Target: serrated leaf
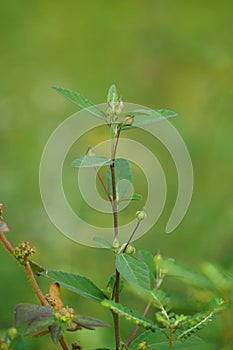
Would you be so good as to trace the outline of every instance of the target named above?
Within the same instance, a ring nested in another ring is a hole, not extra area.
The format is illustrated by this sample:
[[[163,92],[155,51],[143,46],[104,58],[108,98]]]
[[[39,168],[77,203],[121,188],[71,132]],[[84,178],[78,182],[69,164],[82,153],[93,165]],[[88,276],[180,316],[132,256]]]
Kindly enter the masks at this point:
[[[110,250],[114,250],[114,249],[111,243],[107,240],[103,238],[98,236],[94,236],[93,239],[93,241],[97,243],[99,247],[105,248]]]
[[[20,303],[22,304],[18,304],[15,308],[14,314],[15,318],[15,325],[16,327],[20,327],[27,324],[36,319],[42,317],[48,317],[52,316],[53,318],[53,311],[52,307],[48,306],[41,306],[28,303]]]
[[[127,130],[133,128],[151,124],[157,122],[170,118],[174,117],[178,114],[174,112],[169,110],[161,110],[163,109],[155,110],[150,110],[143,109],[139,110],[136,110],[129,113],[120,114],[122,115],[120,116],[125,116],[127,115],[134,116],[134,120],[133,124],[129,126],[125,125],[122,126],[121,130]]]
[[[118,196],[118,200],[121,200],[127,197],[127,193],[129,190],[131,186],[132,180],[132,176],[129,163],[128,161],[122,158],[119,158],[115,160],[115,166],[116,186]],[[112,187],[112,179],[111,170],[112,169],[108,168],[106,174],[106,183],[108,192],[112,198],[112,192],[113,194]]]
[[[111,300],[104,300],[101,304],[105,307],[109,308],[111,310],[115,313],[119,314],[118,315],[123,317],[128,321],[141,327],[145,329],[149,329],[153,331],[155,331],[157,327],[151,320],[148,320],[144,317],[138,314],[136,310],[131,310],[128,308],[122,305]]]
[[[112,84],[109,88],[107,96],[107,102],[109,103],[114,102],[118,102],[119,99],[117,89],[115,84]]]
[[[59,324],[55,323],[50,327],[50,333],[52,340],[56,345],[62,336],[63,334],[63,326],[62,328]]]
[[[100,302],[106,298],[106,296],[92,281],[85,277],[80,275],[65,272],[53,270],[46,270],[46,272],[43,272],[41,275],[51,279],[57,282],[61,285],[79,295],[83,297],[99,303]]]
[[[142,261],[137,259],[133,256],[128,254],[117,254],[116,257],[116,267],[117,269],[125,279],[128,283],[133,285],[138,286],[146,290],[150,290],[150,281],[149,270],[146,264]]]
[[[66,89],[58,87],[53,87],[54,90],[64,97],[78,106],[82,109],[86,109],[91,113],[96,116],[102,119],[106,119],[107,117],[105,113],[98,108],[97,108],[95,104],[94,104],[86,98],[80,94],[76,92]]]
[[[112,162],[112,161],[105,157],[91,156],[84,156],[74,160],[72,163],[72,167],[78,168],[82,168],[99,167],[106,166],[111,164]]]

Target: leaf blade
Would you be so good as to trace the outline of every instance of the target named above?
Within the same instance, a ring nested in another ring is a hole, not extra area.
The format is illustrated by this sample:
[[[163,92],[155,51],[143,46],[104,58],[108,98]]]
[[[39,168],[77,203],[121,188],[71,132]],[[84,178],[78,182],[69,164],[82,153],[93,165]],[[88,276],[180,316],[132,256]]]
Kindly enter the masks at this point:
[[[126,254],[117,254],[116,257],[116,267],[117,269],[122,275],[126,280],[129,283],[133,285],[137,285],[143,289],[148,290],[150,290],[150,281],[149,270],[146,264],[142,261],[135,258],[134,256]]]
[[[113,162],[111,160],[105,157],[97,156],[84,156],[74,160],[72,163],[72,167],[77,168],[81,168],[100,167],[109,165]]]
[[[125,159],[121,158],[117,158],[115,161],[115,167],[116,183],[118,198],[118,200],[123,200],[127,194],[129,189],[130,189],[132,182],[132,176],[129,162]],[[106,183],[108,192],[112,198],[113,193],[112,192],[112,181],[111,170],[112,169],[108,168],[106,174]]]
[[[126,130],[145,125],[147,125],[164,120],[174,117],[178,114],[177,113],[173,111],[169,110],[165,110],[161,109],[157,110],[150,110],[142,109],[140,110],[136,110],[129,113],[123,114],[121,114],[121,116],[125,115],[129,115],[134,116],[134,121],[132,125],[123,125],[121,129],[122,130]]]
[[[79,295],[85,298],[99,303],[106,298],[106,296],[92,281],[85,277],[80,275],[65,272],[53,270],[46,270],[48,271],[42,273],[41,275],[45,277],[49,278],[57,282],[61,285]]]
[[[96,107],[97,106],[80,94],[76,92],[64,88],[53,86],[55,87],[52,87],[55,91],[70,101],[78,106],[82,109],[86,109],[87,110],[94,115],[102,119],[106,119],[107,117],[105,113],[103,111]]]

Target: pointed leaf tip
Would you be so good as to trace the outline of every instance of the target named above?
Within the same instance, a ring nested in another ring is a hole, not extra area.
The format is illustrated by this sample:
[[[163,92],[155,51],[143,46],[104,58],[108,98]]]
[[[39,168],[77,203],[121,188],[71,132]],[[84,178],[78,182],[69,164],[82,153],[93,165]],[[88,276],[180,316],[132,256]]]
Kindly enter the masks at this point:
[[[106,119],[107,117],[105,113],[101,110],[94,104],[85,97],[78,93],[64,88],[53,86],[52,89],[70,101],[78,106],[79,106],[79,108],[88,110],[91,113],[97,117],[101,118],[102,119]]]

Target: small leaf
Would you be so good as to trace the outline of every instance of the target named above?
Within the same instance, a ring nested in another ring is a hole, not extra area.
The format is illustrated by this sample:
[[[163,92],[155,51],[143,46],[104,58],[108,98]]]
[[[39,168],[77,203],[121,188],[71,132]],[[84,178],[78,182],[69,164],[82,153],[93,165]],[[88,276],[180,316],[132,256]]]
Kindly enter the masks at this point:
[[[198,273],[181,266],[175,263],[174,260],[170,259],[162,259],[159,263],[159,267],[165,271],[167,277],[175,277],[185,281],[191,285],[204,288],[210,288],[210,284],[207,278],[201,274]]]
[[[140,200],[142,199],[142,195],[141,194],[133,193],[135,194],[131,194],[133,195],[129,197],[124,197],[124,198],[119,200],[119,202],[125,201],[136,200]]]
[[[119,99],[117,89],[115,84],[114,84],[112,85],[111,85],[108,91],[107,100],[108,103],[115,102],[115,103],[118,102]]]
[[[150,110],[143,109],[139,110],[136,110],[129,113],[125,113],[120,115],[122,116],[126,115],[130,115],[134,116],[134,120],[133,124],[129,126],[125,125],[122,126],[121,130],[126,130],[137,127],[154,123],[154,122],[158,122],[166,119],[174,117],[177,115],[175,112],[168,110]]]
[[[138,252],[138,255],[141,260],[145,262],[148,267],[150,274],[150,276],[152,284],[153,286],[155,279],[156,275],[155,270],[155,266],[154,259],[153,255],[149,252],[145,250],[142,250]]]
[[[45,268],[36,262],[31,260],[29,260],[29,263],[32,270],[34,274],[37,274],[35,275],[40,276],[41,272],[45,271]]]
[[[75,318],[79,325],[80,325],[85,328],[93,330],[96,328],[94,327],[109,327],[109,325],[104,322],[100,320],[89,316],[81,315],[76,315],[76,317]]]
[[[116,186],[118,196],[118,200],[121,200],[127,197],[127,193],[131,186],[132,180],[132,176],[129,163],[128,161],[122,158],[119,158],[115,160],[115,166]],[[111,170],[112,169],[108,168],[106,174],[106,181],[108,193],[109,193],[111,197],[113,192],[112,189],[112,179]]]
[[[33,320],[37,319],[39,317],[46,317],[53,316],[53,311],[52,307],[48,306],[41,306],[28,303],[21,303],[16,306],[15,309],[14,313],[15,317],[15,325],[16,327],[20,327],[29,323]]]
[[[126,320],[130,322],[146,329],[151,329],[149,330],[155,331],[157,327],[151,320],[148,320],[144,317],[138,314],[135,310],[131,310],[128,308],[120,304],[110,300],[104,300],[101,304],[105,307],[109,308],[111,310],[115,313],[126,318]]]
[[[146,264],[142,261],[131,255],[125,254],[117,254],[116,257],[116,266],[117,270],[121,273],[128,283],[139,286],[144,289],[149,290],[150,290],[150,281],[149,270]]]
[[[41,315],[39,318],[39,316],[34,320],[31,321],[26,328],[24,332],[24,335],[27,336],[34,336],[39,334],[44,331],[45,331],[54,323],[55,319],[55,317],[53,316],[46,316]]]
[[[112,161],[105,157],[89,156],[85,156],[77,159],[72,162],[72,167],[79,168],[100,167],[105,166],[106,166],[112,163]]]
[[[144,332],[134,339],[132,343],[131,344],[130,349],[137,349],[138,344],[142,342],[146,342],[148,347],[148,349],[160,349],[160,347],[159,347],[161,344],[169,346],[168,349],[170,349],[170,347],[167,340],[164,334],[159,332],[152,332],[148,330]]]
[[[111,243],[105,239],[101,237],[95,236],[93,237],[93,241],[97,243],[99,247],[105,248],[110,250],[114,250],[114,249]]]
[[[106,298],[106,296],[92,281],[87,278],[86,277],[75,274],[64,272],[52,270],[46,270],[48,271],[42,273],[43,276],[51,279],[57,282],[61,285],[79,295],[86,298],[99,303],[100,302],[104,299]]]
[[[61,95],[66,98],[70,101],[77,105],[82,109],[86,109],[91,113],[100,118],[105,119],[107,118],[106,114],[98,108],[97,108],[95,104],[94,104],[86,98],[80,94],[76,92],[66,89],[58,87],[52,87],[53,89]]]
[[[50,327],[50,333],[52,340],[55,344],[59,341],[63,334],[63,329],[59,324],[55,323]]]

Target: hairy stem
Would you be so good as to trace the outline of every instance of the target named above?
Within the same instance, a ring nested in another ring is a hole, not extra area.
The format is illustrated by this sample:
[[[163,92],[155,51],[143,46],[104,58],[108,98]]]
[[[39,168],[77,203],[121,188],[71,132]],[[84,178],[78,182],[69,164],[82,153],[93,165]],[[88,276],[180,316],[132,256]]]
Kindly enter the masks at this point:
[[[42,305],[48,305],[48,304],[45,298],[36,281],[32,270],[30,265],[29,261],[25,261],[25,265],[24,266],[27,276],[28,276],[33,289],[35,292]],[[0,231],[0,240],[1,240],[3,244],[12,256],[15,258],[14,253],[14,248],[9,241],[8,241],[3,232]],[[67,345],[63,336],[62,336],[59,341],[60,344],[63,350],[69,350]]]

